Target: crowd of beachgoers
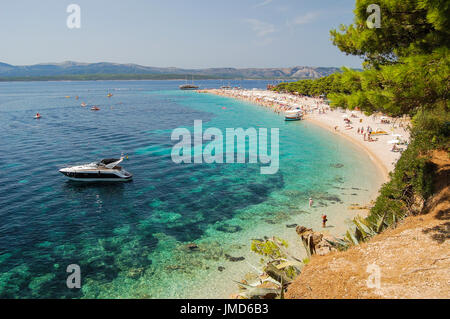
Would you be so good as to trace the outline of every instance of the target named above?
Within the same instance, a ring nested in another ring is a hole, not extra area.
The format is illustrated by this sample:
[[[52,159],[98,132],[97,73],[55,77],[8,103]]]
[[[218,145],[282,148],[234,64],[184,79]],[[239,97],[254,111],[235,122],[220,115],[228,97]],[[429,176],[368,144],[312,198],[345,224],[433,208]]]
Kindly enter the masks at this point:
[[[274,91],[264,90],[221,89],[212,89],[210,90],[200,90],[199,92],[216,94],[250,102],[272,109],[276,113],[281,114],[287,111],[299,108],[306,112],[322,112],[329,108],[324,99],[322,98],[313,98],[304,96],[300,96],[286,93],[278,93]]]
[[[276,113],[284,116],[285,112],[291,110],[302,110],[305,119],[352,140],[364,148],[383,171],[387,179],[388,172],[393,170],[396,163],[409,141],[409,118],[393,118],[379,113],[368,116],[358,110],[352,111],[340,108],[332,108],[324,97],[314,97],[304,96],[287,93],[280,93],[269,90],[218,89],[198,90],[199,93],[208,93],[241,100],[259,105],[271,110]]]

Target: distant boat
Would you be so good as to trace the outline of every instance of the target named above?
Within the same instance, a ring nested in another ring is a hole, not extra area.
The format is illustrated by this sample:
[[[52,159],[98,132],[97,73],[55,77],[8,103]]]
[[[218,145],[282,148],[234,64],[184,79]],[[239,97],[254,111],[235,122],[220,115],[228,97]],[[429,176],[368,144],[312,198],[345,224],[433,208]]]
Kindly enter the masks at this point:
[[[94,106],[90,109],[93,111],[98,111],[101,109],[99,108],[95,106]]]
[[[186,85],[181,85],[178,87],[182,90],[194,90],[199,89],[199,86],[198,86],[191,84],[184,84]]]
[[[114,95],[110,93],[109,94],[108,92],[107,97],[112,97]]]
[[[199,86],[194,85],[193,76],[192,78],[192,82],[191,84],[185,83],[187,84],[181,85],[180,84],[179,89],[184,90],[195,90],[199,89]],[[187,83],[187,78],[186,81]]]
[[[290,110],[285,112],[285,121],[295,121],[302,120],[303,118],[303,114],[301,110]]]
[[[86,107],[87,105],[87,104],[83,102],[84,103],[81,103],[82,108],[83,107]]]

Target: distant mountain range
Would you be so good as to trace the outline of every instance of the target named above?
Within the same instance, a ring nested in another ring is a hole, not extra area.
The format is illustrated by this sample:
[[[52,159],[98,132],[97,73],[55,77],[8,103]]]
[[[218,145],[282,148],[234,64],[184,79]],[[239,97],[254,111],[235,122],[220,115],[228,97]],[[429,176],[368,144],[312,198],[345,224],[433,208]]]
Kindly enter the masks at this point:
[[[72,77],[83,79],[95,75],[100,79],[102,74],[107,79],[122,78],[133,79],[134,77],[138,79],[145,78],[158,78],[183,79],[187,76],[198,76],[198,79],[265,79],[313,79],[322,77],[339,71],[339,68],[331,67],[314,67],[300,66],[284,68],[246,68],[242,69],[232,68],[185,69],[172,67],[165,68],[157,67],[150,67],[134,64],[122,64],[102,62],[98,63],[83,63],[68,61],[61,63],[50,63],[25,66],[16,66],[4,63],[0,63],[0,80],[6,80],[16,78],[37,78],[42,77],[50,79],[56,79],[60,78],[64,79]]]

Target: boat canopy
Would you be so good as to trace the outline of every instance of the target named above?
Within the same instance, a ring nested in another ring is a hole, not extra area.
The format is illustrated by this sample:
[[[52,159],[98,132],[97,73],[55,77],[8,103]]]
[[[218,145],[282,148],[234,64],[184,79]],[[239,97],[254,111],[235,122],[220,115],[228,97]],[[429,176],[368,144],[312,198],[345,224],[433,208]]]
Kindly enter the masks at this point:
[[[111,168],[113,168],[123,161],[123,157],[119,158],[121,159],[104,159],[100,161],[100,164],[104,165],[107,168],[113,169]]]
[[[107,165],[118,161],[121,159],[116,159],[112,158],[110,159],[103,159],[99,162],[105,165]]]
[[[293,114],[302,113],[302,111],[300,110],[289,110],[284,113],[289,114]]]

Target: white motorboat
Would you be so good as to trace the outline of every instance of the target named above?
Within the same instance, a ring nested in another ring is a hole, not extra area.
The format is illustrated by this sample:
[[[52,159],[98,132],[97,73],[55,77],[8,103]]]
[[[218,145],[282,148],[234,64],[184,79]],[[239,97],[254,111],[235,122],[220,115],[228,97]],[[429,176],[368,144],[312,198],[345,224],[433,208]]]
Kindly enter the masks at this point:
[[[124,157],[123,156],[119,159],[104,159],[99,162],[95,162],[87,164],[76,166],[69,167],[60,169],[59,172],[65,175],[71,180],[77,181],[94,182],[102,181],[111,182],[115,182],[132,181],[132,174],[123,169],[119,164],[123,161]]]
[[[303,118],[303,113],[301,110],[297,109],[295,110],[290,110],[285,112],[285,121],[295,121],[302,120]]]

